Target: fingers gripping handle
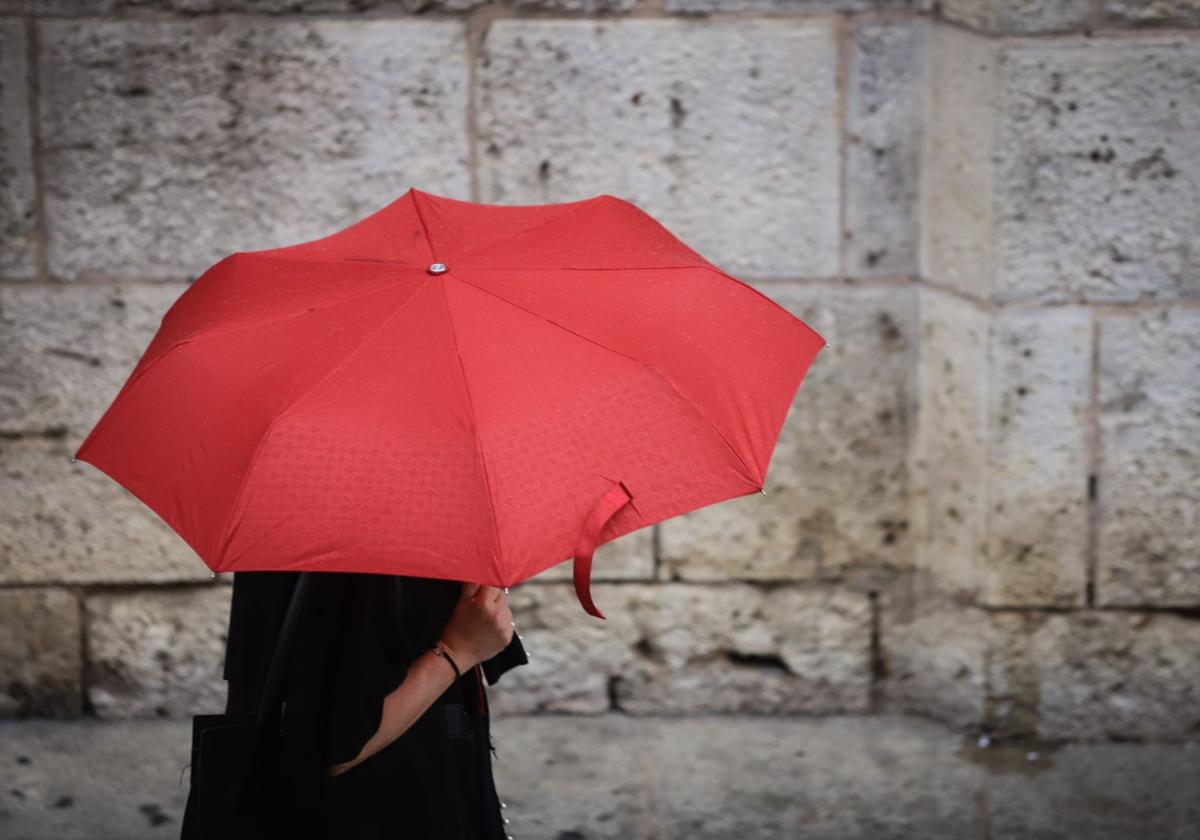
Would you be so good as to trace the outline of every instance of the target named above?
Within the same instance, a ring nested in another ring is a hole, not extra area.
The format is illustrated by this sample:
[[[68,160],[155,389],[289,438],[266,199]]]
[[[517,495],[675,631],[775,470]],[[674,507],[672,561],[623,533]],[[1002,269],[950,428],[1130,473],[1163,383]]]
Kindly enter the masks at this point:
[[[598,535],[609,519],[631,500],[632,496],[621,482],[617,482],[599,499],[588,517],[575,549],[573,570],[575,591],[579,600],[586,612],[600,618],[606,618],[593,603],[590,590],[590,577],[593,554],[597,546]]]

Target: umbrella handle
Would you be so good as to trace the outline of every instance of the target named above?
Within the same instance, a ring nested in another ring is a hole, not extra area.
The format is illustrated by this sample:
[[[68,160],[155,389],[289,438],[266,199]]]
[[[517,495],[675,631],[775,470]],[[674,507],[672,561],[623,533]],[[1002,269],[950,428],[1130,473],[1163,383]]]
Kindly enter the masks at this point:
[[[590,590],[590,577],[593,554],[597,545],[599,533],[604,526],[632,497],[623,483],[618,481],[600,498],[589,515],[575,549],[573,570],[575,591],[579,600],[586,612],[600,618],[606,618],[593,603]]]

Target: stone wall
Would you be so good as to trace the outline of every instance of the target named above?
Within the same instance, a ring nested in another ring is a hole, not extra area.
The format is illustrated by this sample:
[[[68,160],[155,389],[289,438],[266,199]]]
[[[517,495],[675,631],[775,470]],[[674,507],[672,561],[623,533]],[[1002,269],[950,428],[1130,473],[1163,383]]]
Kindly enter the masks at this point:
[[[158,517],[92,466],[68,458],[109,403],[184,284],[227,253],[307,241],[379,209],[410,186],[486,203],[553,203],[613,192],[636,202],[697,249],[816,327],[831,342],[802,387],[773,457],[765,496],[743,497],[633,533],[597,551],[594,593],[609,620],[587,617],[571,594],[569,561],[512,590],[512,605],[533,660],[491,689],[496,712],[762,713],[913,712],[1005,738],[1184,740],[1200,726],[1200,208],[1200,4],[1192,0],[809,2],[794,0],[550,0],[512,4],[363,0],[0,0],[0,494],[0,715],[18,716],[182,717],[224,706],[220,666],[230,591]]]

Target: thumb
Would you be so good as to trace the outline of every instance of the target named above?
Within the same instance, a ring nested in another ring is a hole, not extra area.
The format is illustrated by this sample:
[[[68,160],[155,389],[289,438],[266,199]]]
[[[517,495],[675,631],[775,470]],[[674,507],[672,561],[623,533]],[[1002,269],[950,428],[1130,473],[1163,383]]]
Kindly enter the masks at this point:
[[[480,584],[472,582],[464,582],[460,596],[460,601],[472,597],[480,588]]]

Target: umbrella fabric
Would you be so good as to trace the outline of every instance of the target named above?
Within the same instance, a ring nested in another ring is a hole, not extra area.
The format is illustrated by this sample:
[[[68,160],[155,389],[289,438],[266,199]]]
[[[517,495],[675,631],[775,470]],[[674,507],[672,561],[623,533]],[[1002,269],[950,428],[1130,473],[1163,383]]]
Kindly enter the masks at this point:
[[[590,564],[595,547],[640,528],[724,500],[762,491],[771,455],[800,383],[825,341],[816,331],[759,291],[718,269],[633,203],[608,194],[561,204],[489,206],[411,189],[379,211],[330,236],[290,247],[234,253],[207,270],[180,295],[116,397],[76,453],[133,493],[182,536],[212,571],[342,571],[407,575],[513,586],[573,556],[576,593],[587,612],[603,617],[590,598]]]

